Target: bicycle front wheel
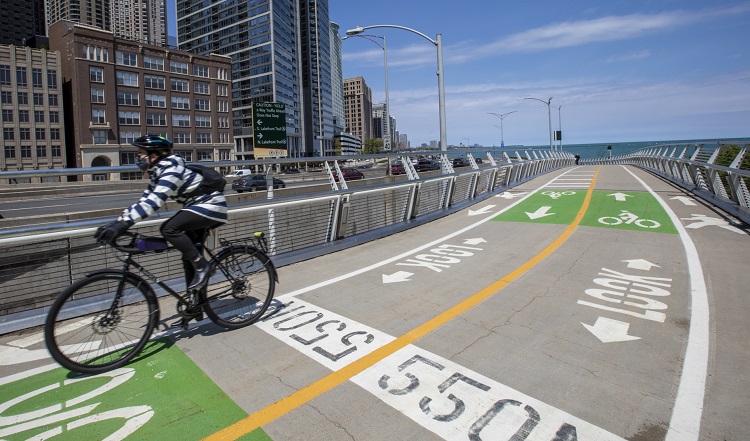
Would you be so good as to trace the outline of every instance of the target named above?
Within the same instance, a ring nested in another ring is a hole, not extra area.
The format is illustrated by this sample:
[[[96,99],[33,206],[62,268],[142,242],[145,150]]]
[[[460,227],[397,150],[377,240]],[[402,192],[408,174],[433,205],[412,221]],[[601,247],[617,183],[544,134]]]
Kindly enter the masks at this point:
[[[142,350],[150,338],[158,320],[158,308],[156,296],[143,280],[131,274],[113,271],[95,274],[80,280],[64,290],[52,305],[45,322],[45,338],[47,347],[54,360],[69,370],[85,374],[98,374],[123,366]]]
[[[250,325],[258,320],[268,308],[273,298],[276,280],[276,273],[273,264],[268,256],[261,251],[249,246],[235,245],[220,252],[212,263],[215,271],[208,281],[207,288],[201,291],[201,299],[206,313],[213,322],[228,329],[235,329]]]

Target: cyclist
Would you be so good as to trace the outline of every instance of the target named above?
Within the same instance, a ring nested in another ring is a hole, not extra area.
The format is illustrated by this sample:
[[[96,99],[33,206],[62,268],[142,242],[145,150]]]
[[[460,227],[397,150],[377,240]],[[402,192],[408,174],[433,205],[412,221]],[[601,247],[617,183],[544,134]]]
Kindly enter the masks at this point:
[[[208,264],[194,242],[195,234],[190,233],[217,227],[227,222],[227,206],[225,196],[221,190],[206,194],[198,189],[203,179],[200,174],[185,167],[185,160],[178,155],[172,153],[173,143],[162,136],[148,135],[135,140],[131,144],[138,148],[136,164],[141,170],[149,172],[150,180],[148,186],[138,201],[124,210],[117,220],[98,229],[94,237],[101,242],[112,243],[135,223],[144,219],[153,214],[165,204],[168,197],[182,204],[183,208],[161,225],[160,231],[163,237],[182,253],[188,292],[203,286],[208,281]]]

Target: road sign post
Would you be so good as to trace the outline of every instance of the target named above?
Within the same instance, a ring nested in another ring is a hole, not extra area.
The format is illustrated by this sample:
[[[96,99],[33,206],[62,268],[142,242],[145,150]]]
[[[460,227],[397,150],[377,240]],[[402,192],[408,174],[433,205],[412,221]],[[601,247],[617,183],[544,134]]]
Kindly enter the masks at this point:
[[[281,103],[265,102],[253,103],[252,109],[253,121],[253,135],[254,153],[256,158],[264,158],[287,157],[286,116],[285,105]]]

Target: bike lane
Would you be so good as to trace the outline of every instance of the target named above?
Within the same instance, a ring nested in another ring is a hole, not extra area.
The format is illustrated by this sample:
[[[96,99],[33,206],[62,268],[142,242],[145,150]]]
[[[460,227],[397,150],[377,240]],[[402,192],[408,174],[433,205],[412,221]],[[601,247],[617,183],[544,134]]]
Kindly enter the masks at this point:
[[[337,439],[337,427],[357,439],[401,438],[417,428],[404,421],[403,415],[443,439],[504,439],[518,433],[517,439],[614,439],[658,432],[668,425],[671,389],[679,379],[679,361],[685,334],[686,301],[671,294],[686,291],[683,266],[668,251],[677,245],[674,232],[634,230],[634,219],[662,219],[631,204],[626,208],[630,215],[619,224],[580,228],[552,254],[535,261],[526,274],[508,275],[549,247],[565,230],[566,221],[554,217],[576,206],[538,199],[536,194],[507,212],[464,231],[458,224],[477,224],[469,209],[462,220],[438,221],[421,231],[394,238],[407,248],[449,231],[449,235],[416,251],[392,257],[385,263],[316,287],[297,276],[279,300],[288,306],[255,327],[230,333],[195,332],[176,342],[250,416],[269,412],[267,407],[297,388],[309,395],[267,422],[273,439],[293,439],[302,432],[305,439]],[[315,279],[393,254],[393,243],[381,242],[347,250],[346,265],[326,267],[326,262],[341,260],[341,255],[319,259]],[[378,361],[377,350],[410,333],[446,309],[487,288],[479,307],[467,309],[412,338],[416,345],[405,344]],[[506,208],[525,193],[535,191],[538,180],[495,200],[494,209]],[[325,385],[327,392],[312,393],[309,385],[326,378],[329,369],[342,374],[338,381]],[[620,218],[621,212],[606,209],[581,218],[595,224],[602,217]],[[535,212],[550,205],[542,217],[520,221],[502,217]],[[358,373],[345,368],[355,359],[371,364]],[[405,284],[416,280],[420,286],[392,289],[393,284]],[[619,255],[635,248],[642,250],[641,257]],[[676,323],[666,331],[648,325]],[[656,272],[666,262],[672,262],[669,272]],[[591,192],[591,205],[597,200],[598,189]],[[282,387],[264,387],[275,379]],[[253,425],[240,425],[237,436]],[[618,190],[636,191],[632,188],[619,184]],[[276,339],[286,342],[288,347],[278,347]],[[155,362],[160,353],[143,360]],[[287,270],[299,272],[303,264]],[[348,377],[363,388],[353,387]]]

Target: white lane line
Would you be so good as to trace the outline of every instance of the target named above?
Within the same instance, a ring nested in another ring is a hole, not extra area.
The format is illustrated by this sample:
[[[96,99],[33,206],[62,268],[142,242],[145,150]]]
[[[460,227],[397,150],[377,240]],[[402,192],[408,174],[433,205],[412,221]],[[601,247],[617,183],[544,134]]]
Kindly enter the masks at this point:
[[[709,302],[701,262],[696,248],[679,218],[663,200],[649,186],[626,167],[621,166],[643,185],[662,206],[670,217],[678,232],[685,250],[687,259],[691,294],[691,317],[685,357],[671,420],[665,441],[691,441],[699,439],[701,419],[703,411],[709,352]]]

